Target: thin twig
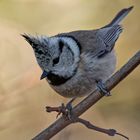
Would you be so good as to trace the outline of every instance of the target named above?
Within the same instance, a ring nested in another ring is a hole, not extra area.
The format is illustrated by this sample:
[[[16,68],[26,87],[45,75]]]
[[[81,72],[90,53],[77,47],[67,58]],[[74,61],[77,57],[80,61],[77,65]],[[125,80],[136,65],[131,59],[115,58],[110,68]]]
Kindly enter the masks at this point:
[[[100,132],[107,134],[110,136],[114,136],[116,135],[114,134],[119,135],[129,140],[130,139],[126,136],[120,133],[119,133],[114,129],[106,129],[96,126],[92,124],[88,121],[81,118],[77,118],[76,117],[75,122],[79,122],[86,126],[87,128]]]
[[[135,69],[140,63],[140,51],[138,51],[123,67],[119,70],[110,78],[105,82],[105,85],[106,89],[111,90],[121,81]],[[43,131],[33,138],[33,140],[48,140],[58,133],[60,131],[73,122],[71,120],[67,120],[62,116],[51,125]],[[99,100],[103,97],[98,90],[96,90],[93,92],[87,97],[77,105],[73,108],[72,113],[77,117],[78,117],[82,114],[87,110]]]
[[[130,139],[126,136],[120,133],[119,133],[114,129],[106,129],[96,126],[92,124],[88,121],[78,117],[75,117],[72,113],[71,116],[71,121],[74,123],[78,123],[78,122],[84,125],[88,128],[102,133],[108,134],[110,136],[114,136],[116,135],[114,134],[119,135],[129,140]],[[62,114],[65,118],[68,113],[64,105],[63,106],[55,107],[49,107],[51,106],[47,107],[49,106],[46,107],[46,111],[50,113],[51,112],[58,112],[58,115],[57,116],[61,114],[62,112]]]
[[[130,139],[126,136],[120,133],[119,133],[114,129],[106,129],[96,126],[92,124],[88,121],[84,119],[77,117],[74,116],[74,114],[71,114],[71,119],[73,123],[78,123],[78,122],[84,125],[88,128],[102,133],[109,134],[107,135],[112,136],[119,135],[129,140]],[[59,115],[61,112],[63,116],[66,117],[68,116],[66,116],[68,113],[64,105],[63,106],[57,107],[46,107],[46,111],[50,113],[51,112],[59,112]]]

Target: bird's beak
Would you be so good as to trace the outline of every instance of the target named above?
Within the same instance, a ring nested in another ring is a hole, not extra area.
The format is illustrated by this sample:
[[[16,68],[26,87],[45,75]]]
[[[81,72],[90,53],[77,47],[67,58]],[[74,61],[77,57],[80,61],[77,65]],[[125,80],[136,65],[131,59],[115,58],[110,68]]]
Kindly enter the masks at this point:
[[[40,80],[41,80],[47,77],[48,73],[45,71],[44,70],[40,78]]]

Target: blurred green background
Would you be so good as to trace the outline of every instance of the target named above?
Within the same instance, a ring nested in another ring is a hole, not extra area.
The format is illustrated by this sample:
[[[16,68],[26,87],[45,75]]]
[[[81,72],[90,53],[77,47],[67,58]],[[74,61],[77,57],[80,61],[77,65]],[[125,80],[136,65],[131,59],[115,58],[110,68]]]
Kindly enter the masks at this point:
[[[29,140],[54,121],[56,116],[55,112],[48,115],[45,111],[45,105],[57,106],[64,102],[68,101],[54,92],[48,85],[45,80],[41,81],[39,80],[41,73],[41,71],[36,62],[32,49],[24,40],[20,35],[21,33],[41,34],[45,34],[49,36],[62,32],[66,32],[74,30],[85,29],[92,29],[101,27],[108,23],[120,9],[134,5],[135,7],[128,17],[126,17],[123,23],[124,31],[116,44],[116,49],[118,60],[117,69],[121,67],[132,55],[140,49],[140,2],[139,0],[85,0],[17,0],[0,0],[0,140]],[[130,137],[130,139],[139,140],[140,134],[140,69],[138,68],[132,73],[112,91],[113,96],[101,100],[93,107],[88,110],[82,117],[99,126],[107,128],[114,128],[119,131]],[[76,124],[68,127],[55,136],[52,140],[75,140],[79,139],[84,140],[98,139],[107,140],[113,140],[124,139],[117,136],[113,138],[103,134],[89,130],[80,124]]]

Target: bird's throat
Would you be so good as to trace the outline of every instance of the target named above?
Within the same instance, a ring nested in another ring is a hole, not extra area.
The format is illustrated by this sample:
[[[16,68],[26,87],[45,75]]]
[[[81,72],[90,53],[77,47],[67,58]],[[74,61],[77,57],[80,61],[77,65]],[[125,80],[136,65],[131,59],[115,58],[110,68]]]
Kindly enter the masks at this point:
[[[54,86],[58,86],[63,84],[68,81],[68,80],[72,78],[73,74],[72,76],[67,78],[65,77],[60,76],[52,73],[49,73],[47,77],[47,78],[50,82],[50,84]]]

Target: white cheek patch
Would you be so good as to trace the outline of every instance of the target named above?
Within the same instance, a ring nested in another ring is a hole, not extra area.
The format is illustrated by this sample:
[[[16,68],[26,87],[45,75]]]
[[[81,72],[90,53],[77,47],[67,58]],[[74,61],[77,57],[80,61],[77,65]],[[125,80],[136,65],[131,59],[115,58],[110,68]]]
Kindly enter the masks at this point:
[[[53,37],[49,39],[49,43],[51,47],[53,44],[56,44],[60,41],[58,40],[62,40],[64,43],[65,44],[66,43],[74,55],[74,59],[75,63],[79,62],[80,56],[80,52],[79,47],[75,40],[69,37]]]
[[[73,38],[67,37],[60,37],[60,38],[64,43],[68,44],[69,48],[70,48],[74,55],[74,59],[75,63],[79,62],[80,56],[80,52],[79,47],[75,41],[76,40],[71,39]]]
[[[79,62],[80,58],[80,52],[79,47],[75,41],[76,40],[71,39],[73,38],[67,37],[59,37],[59,39],[60,39],[65,43],[63,44],[67,44],[69,48],[72,52],[74,56],[74,61],[75,63]]]
[[[60,39],[64,44],[64,47],[68,47],[72,53],[73,55],[73,59],[74,61],[72,65],[68,67],[67,68],[62,66],[62,67],[56,70],[57,71],[56,74],[58,74],[62,76],[70,77],[74,73],[78,66],[78,62],[80,61],[80,49],[77,43],[73,38],[64,36],[60,37],[54,36],[56,37],[50,37],[49,42],[50,46],[56,45],[60,45],[59,44]]]

